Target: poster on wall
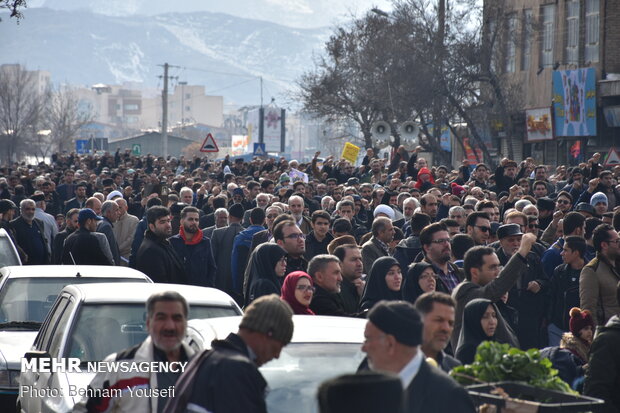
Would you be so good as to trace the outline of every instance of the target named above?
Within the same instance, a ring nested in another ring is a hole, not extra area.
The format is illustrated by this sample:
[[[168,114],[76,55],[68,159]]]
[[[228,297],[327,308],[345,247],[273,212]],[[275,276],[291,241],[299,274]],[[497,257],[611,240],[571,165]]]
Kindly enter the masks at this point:
[[[596,127],[596,76],[594,67],[584,69],[553,71],[553,100],[555,135],[564,137],[595,136],[597,132]]]
[[[279,152],[283,151],[282,138],[282,133],[284,122],[284,111],[277,107],[273,107],[269,106],[264,108],[263,123],[263,141],[268,152]]]
[[[469,162],[470,165],[476,165],[480,162],[483,162],[484,158],[483,153],[481,149],[477,147],[472,147],[469,137],[463,137],[463,144],[465,151],[466,158]]]
[[[550,106],[545,108],[535,108],[526,110],[526,120],[527,142],[533,142],[551,140],[554,138],[553,132],[551,110]]]

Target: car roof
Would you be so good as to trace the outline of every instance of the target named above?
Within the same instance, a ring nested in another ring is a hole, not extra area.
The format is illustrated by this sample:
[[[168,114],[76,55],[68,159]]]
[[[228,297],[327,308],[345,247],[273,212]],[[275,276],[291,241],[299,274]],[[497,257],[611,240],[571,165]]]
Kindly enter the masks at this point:
[[[212,288],[187,285],[156,283],[141,283],[123,282],[122,284],[116,283],[104,283],[76,284],[68,285],[63,288],[63,292],[69,292],[80,300],[86,303],[139,303],[143,304],[147,301],[148,297],[157,292],[170,291],[175,291],[179,293],[187,300],[190,305],[195,304],[204,304],[228,307],[233,306],[238,308],[233,299],[226,293],[217,289]]]
[[[18,278],[51,277],[74,277],[72,276],[91,277],[120,278],[130,278],[143,279],[148,278],[144,273],[128,267],[116,266],[80,265],[28,265],[26,266],[6,266],[0,269],[0,277]]]
[[[362,343],[364,339],[364,331],[366,320],[357,318],[310,315],[293,315],[294,331],[292,339],[292,343]],[[222,339],[232,332],[236,332],[241,321],[241,316],[235,317],[226,317],[207,319],[196,319],[188,321],[188,326],[193,328],[198,331],[205,339],[205,343],[209,343],[213,339]]]

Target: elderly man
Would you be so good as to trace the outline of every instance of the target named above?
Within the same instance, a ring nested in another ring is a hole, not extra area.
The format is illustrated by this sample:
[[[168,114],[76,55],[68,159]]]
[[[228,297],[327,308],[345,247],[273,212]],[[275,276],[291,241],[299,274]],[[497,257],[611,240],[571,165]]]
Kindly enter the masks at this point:
[[[466,391],[444,372],[428,364],[420,347],[423,341],[423,324],[420,315],[412,304],[402,301],[380,301],[369,311],[364,335],[365,339],[362,349],[367,355],[369,365],[372,370],[397,374],[401,380],[405,396],[404,412],[475,412],[474,406]]]
[[[112,354],[105,358],[105,362],[112,363],[121,361],[137,367],[142,363],[160,362],[168,364],[169,370],[160,371],[137,369],[107,369],[96,374],[89,385],[90,392],[74,406],[74,412],[91,412],[108,411],[134,413],[141,412],[163,412],[168,399],[174,396],[173,388],[195,351],[183,341],[186,334],[189,306],[185,298],[175,291],[166,291],[151,295],[146,304],[146,328],[149,336],[139,345]],[[159,390],[159,396],[138,397],[126,389],[134,390],[141,389]],[[123,391],[111,396],[98,396],[106,389],[122,389]]]
[[[307,273],[313,278],[316,290],[311,302],[310,307],[313,312],[318,315],[345,316],[351,316],[345,310],[343,300],[341,294],[341,285],[343,280],[340,260],[335,256],[326,254],[322,254],[313,258],[308,265],[308,269]]]
[[[117,198],[115,201],[119,208],[119,217],[113,228],[113,232],[117,242],[121,261],[121,265],[127,265],[131,252],[131,246],[133,241],[136,228],[140,220],[135,216],[128,213],[128,205],[125,199],[121,198]]]
[[[312,226],[309,218],[303,215],[304,209],[304,201],[302,197],[296,195],[289,197],[288,204],[289,209],[291,215],[294,219],[297,225],[301,231],[304,235],[308,235],[312,229]]]
[[[375,260],[381,257],[390,255],[389,252],[388,245],[393,239],[395,231],[391,219],[384,217],[378,217],[373,221],[371,230],[372,236],[367,242],[363,244],[361,252],[363,261],[364,273],[368,274]]]
[[[260,297],[251,303],[246,310],[239,326],[238,332],[229,334],[226,339],[213,341],[212,350],[204,351],[181,377],[177,385],[178,391],[166,407],[165,412],[262,413],[267,413],[265,400],[267,383],[258,368],[273,359],[278,359],[282,350],[291,340],[294,327],[292,319],[293,312],[288,304],[274,294]]]
[[[35,217],[35,202],[30,199],[25,199],[20,202],[20,216],[10,221],[10,226],[14,232],[16,241],[19,246],[27,256],[27,260],[24,264],[33,265],[49,264],[49,255],[44,234],[45,223]]]
[[[43,233],[46,240],[47,253],[51,256],[51,249],[54,237],[58,234],[58,229],[55,218],[51,215],[45,212],[46,206],[45,196],[41,192],[37,191],[31,198],[35,203],[35,212],[34,216],[45,224]]]
[[[233,204],[229,209],[229,225],[223,228],[219,228],[213,231],[213,235],[211,239],[211,247],[216,263],[217,271],[215,283],[215,287],[223,291],[232,292],[232,278],[231,259],[234,240],[237,234],[244,230],[241,221],[243,217],[244,210],[241,204]]]
[[[120,265],[120,254],[118,244],[115,236],[113,230],[114,225],[118,219],[119,215],[119,205],[114,201],[109,200],[103,203],[101,208],[103,219],[97,224],[97,232],[104,234],[106,237],[110,246],[114,260],[114,265]]]

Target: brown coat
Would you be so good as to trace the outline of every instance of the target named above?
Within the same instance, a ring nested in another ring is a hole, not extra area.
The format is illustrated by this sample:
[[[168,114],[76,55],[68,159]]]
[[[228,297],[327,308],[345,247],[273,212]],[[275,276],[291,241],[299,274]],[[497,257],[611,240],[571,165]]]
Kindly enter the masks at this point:
[[[606,258],[597,253],[597,256],[584,267],[581,272],[579,285],[580,307],[584,310],[589,310],[592,315],[595,324],[600,326],[605,325],[612,316],[620,313],[620,306],[617,300],[616,288],[620,278],[620,273],[617,267],[612,267],[609,263]]]

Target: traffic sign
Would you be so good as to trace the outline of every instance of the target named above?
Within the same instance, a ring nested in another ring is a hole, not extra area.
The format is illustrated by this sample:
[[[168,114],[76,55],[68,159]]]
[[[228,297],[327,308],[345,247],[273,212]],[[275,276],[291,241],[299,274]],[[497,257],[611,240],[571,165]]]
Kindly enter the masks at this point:
[[[85,154],[88,152],[89,142],[88,140],[77,140],[75,141],[76,145],[76,153],[79,154]]]
[[[620,155],[618,151],[613,147],[612,147],[607,154],[604,166],[610,166],[619,165],[620,163]]]
[[[141,144],[133,144],[132,147],[132,155],[136,156],[140,156],[141,154]]]
[[[267,155],[265,147],[265,143],[254,143],[254,150],[253,155],[256,156],[265,156]]]
[[[219,149],[211,133],[209,133],[206,137],[200,149],[201,152],[219,152]]]

